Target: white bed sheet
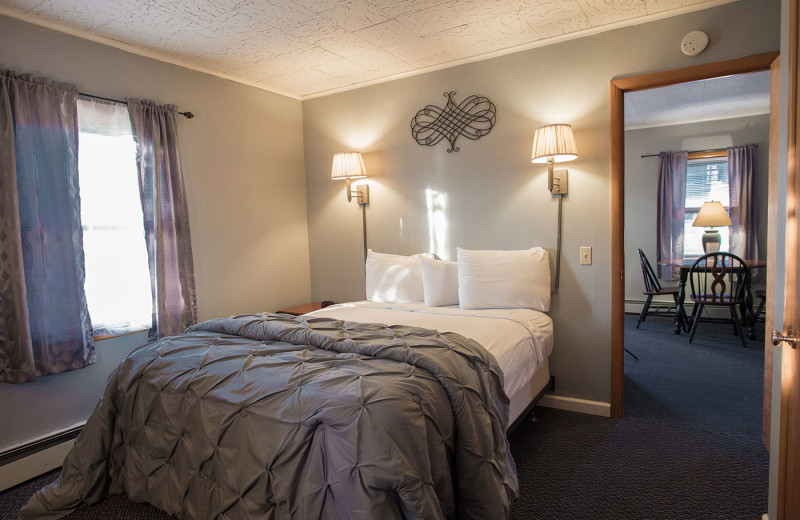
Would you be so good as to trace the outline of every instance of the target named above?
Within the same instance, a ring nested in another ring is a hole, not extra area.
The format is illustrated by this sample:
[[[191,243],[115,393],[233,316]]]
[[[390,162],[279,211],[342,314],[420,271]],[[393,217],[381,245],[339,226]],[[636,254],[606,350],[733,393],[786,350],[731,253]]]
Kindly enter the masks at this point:
[[[408,325],[437,330],[441,332],[454,332],[477,341],[496,358],[504,376],[504,390],[510,397],[528,383],[535,372],[541,368],[553,349],[553,324],[551,318],[542,312],[529,309],[497,309],[463,310],[457,307],[428,307],[422,304],[392,304],[363,301],[333,305],[311,313],[315,316],[370,323],[383,323],[389,325]]]

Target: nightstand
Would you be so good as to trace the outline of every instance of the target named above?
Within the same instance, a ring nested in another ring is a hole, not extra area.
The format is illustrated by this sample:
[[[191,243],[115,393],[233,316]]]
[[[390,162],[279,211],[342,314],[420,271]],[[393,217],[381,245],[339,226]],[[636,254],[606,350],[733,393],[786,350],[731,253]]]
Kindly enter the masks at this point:
[[[313,311],[318,310],[332,303],[333,302],[315,302],[302,305],[290,308],[277,311],[279,313],[283,313],[292,315],[297,316],[305,314]]]

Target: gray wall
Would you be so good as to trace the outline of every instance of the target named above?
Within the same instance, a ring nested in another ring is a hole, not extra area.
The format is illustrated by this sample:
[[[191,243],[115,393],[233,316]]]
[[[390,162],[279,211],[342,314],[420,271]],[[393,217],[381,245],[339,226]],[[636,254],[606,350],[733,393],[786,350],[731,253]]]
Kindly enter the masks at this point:
[[[179,135],[189,208],[200,319],[279,308],[309,301],[310,293],[301,102],[289,98],[139,56],[0,16],[0,67],[74,83],[81,92],[119,99],[126,97],[148,98],[157,102],[178,104],[182,110],[190,110],[198,116],[190,121],[179,117]],[[7,427],[0,428],[0,449],[28,439],[43,436],[86,419],[100,397],[110,371],[127,352],[146,341],[145,334],[105,340],[97,344],[98,365],[83,370],[52,376],[21,385],[0,384],[0,415]]]
[[[769,114],[755,116],[699,123],[632,130],[625,132],[625,237],[626,243],[625,258],[628,272],[625,295],[626,300],[643,301],[644,282],[640,274],[637,249],[641,247],[655,269],[658,177],[658,157],[644,158],[640,156],[664,151],[716,149],[753,143],[758,144],[757,169],[759,176],[759,250],[763,259],[766,254],[767,221]],[[763,285],[764,276],[760,276],[755,284]]]
[[[580,158],[565,165],[570,171],[570,192],[564,201],[564,250],[560,286],[550,313],[555,322],[555,348],[550,361],[559,394],[607,402],[610,397],[610,276],[609,81],[615,78],[706,63],[779,49],[779,3],[767,0],[746,0],[712,9],[622,29],[303,102],[312,298],[342,301],[364,298],[364,281],[360,216],[356,204],[344,201],[344,183],[330,181],[330,162],[335,151],[362,150],[370,178],[371,204],[367,207],[368,245],[378,251],[405,254],[431,250],[426,189],[447,194],[444,256],[453,259],[456,247],[511,249],[539,245],[554,250],[557,200],[546,190],[546,167],[529,163],[533,132],[541,124],[562,122],[573,124]],[[498,107],[496,126],[489,135],[477,141],[459,140],[460,152],[447,154],[443,143],[431,148],[417,145],[410,136],[409,123],[414,114],[426,104],[443,105],[442,92],[456,90],[459,101],[474,93],[488,96]],[[693,59],[680,53],[679,42],[687,32],[700,29],[710,35],[709,49]],[[579,246],[593,246],[594,265],[579,265]]]

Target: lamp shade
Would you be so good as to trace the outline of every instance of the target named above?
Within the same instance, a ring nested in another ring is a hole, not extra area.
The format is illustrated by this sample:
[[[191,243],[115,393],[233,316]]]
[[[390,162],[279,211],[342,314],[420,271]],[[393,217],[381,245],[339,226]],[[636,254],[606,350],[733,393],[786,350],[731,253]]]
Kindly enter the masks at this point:
[[[703,204],[692,224],[695,227],[715,227],[732,226],[732,221],[728,215],[723,205],[718,201],[708,201]]]
[[[573,160],[578,158],[577,149],[571,125],[567,124],[551,124],[539,128],[535,131],[533,143],[532,156],[531,163],[544,163],[553,162],[564,162]]]
[[[336,153],[333,158],[331,174],[331,179],[335,180],[340,179],[354,179],[367,177],[365,166],[360,152],[345,152],[343,153]]]

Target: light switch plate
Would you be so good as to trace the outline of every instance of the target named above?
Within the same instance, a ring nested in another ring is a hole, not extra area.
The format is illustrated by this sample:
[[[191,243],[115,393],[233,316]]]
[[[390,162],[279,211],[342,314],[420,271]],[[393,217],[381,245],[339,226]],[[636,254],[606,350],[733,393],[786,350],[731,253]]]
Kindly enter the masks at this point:
[[[592,248],[589,246],[581,246],[580,249],[580,265],[592,265]]]

